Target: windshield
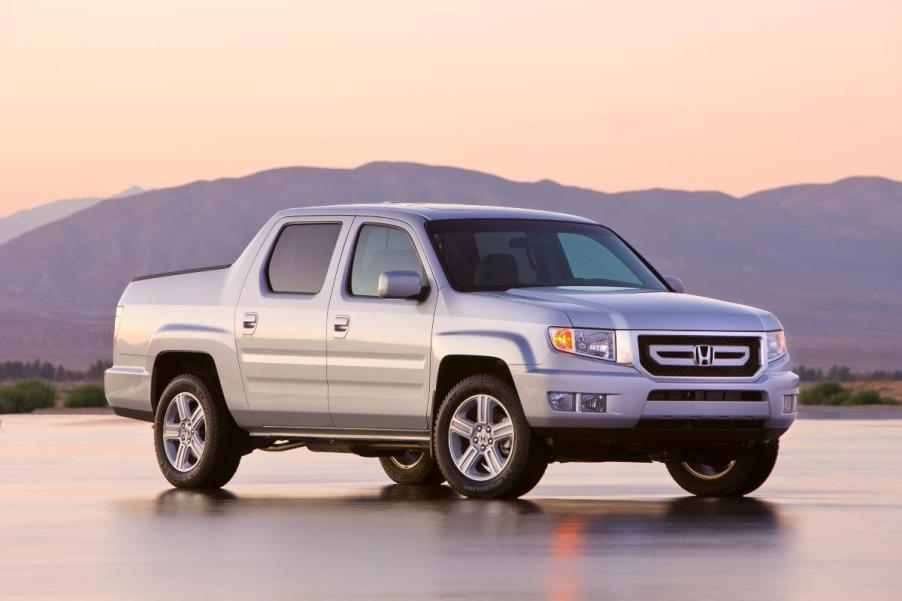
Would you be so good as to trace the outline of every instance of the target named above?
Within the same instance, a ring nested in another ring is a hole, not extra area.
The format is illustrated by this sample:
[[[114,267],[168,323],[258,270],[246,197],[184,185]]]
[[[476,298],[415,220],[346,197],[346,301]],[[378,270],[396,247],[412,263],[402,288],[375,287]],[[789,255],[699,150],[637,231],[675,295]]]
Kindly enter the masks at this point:
[[[622,288],[645,289],[661,291],[668,290],[649,265],[612,231],[599,225],[571,222],[517,219],[471,219],[434,221],[427,223],[427,229],[450,282],[456,290],[466,291],[506,290],[511,288],[557,286]]]

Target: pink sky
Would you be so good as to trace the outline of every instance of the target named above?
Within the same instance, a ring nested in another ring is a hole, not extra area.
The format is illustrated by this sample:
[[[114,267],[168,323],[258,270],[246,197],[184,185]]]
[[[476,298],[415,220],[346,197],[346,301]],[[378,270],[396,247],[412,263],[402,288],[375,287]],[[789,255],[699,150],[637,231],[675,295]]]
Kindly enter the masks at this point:
[[[873,0],[800,2],[646,1],[577,2],[372,0],[313,2],[261,0],[246,2],[183,0],[0,0],[0,215],[62,197],[112,194],[132,184],[159,187],[289,165],[351,167],[373,160],[407,160],[468,167],[522,180],[546,179],[611,191],[657,186],[721,190],[736,194],[789,183],[833,180],[850,175],[882,175],[902,180],[902,2]]]

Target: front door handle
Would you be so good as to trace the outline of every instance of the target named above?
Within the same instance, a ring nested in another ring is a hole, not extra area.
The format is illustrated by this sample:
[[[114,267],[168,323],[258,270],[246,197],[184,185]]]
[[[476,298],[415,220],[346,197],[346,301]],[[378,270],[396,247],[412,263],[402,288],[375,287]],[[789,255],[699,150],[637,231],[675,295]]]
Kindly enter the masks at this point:
[[[338,338],[343,338],[347,334],[350,323],[350,317],[345,315],[339,315],[334,318],[333,325],[333,337]]]

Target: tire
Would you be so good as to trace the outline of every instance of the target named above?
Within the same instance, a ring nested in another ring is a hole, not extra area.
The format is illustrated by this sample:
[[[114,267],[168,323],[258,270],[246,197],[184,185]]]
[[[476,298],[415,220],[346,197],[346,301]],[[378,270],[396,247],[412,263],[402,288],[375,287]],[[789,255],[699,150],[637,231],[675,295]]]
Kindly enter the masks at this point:
[[[235,474],[247,441],[247,434],[238,428],[223,401],[212,393],[202,379],[190,374],[182,374],[171,380],[162,394],[156,409],[154,425],[154,441],[157,460],[164,477],[177,488],[194,489],[216,489],[226,484]],[[195,427],[191,420],[198,421]]]
[[[698,463],[682,462],[668,462],[666,465],[669,472],[678,485],[688,492],[698,496],[711,497],[740,497],[750,493],[760,487],[767,479],[772,471],[778,455],[779,441],[775,440],[757,446],[733,460],[718,466],[710,466]]]
[[[419,451],[412,450],[392,456],[378,458],[385,472],[391,480],[398,484],[413,485],[437,485],[442,483],[445,479],[436,462],[428,451]]]
[[[515,498],[527,493],[539,482],[547,467],[547,462],[540,445],[533,437],[516,392],[511,385],[497,377],[488,375],[473,375],[459,382],[446,396],[437,413],[433,435],[433,453],[445,478],[455,491],[467,497],[484,499],[501,498]]]

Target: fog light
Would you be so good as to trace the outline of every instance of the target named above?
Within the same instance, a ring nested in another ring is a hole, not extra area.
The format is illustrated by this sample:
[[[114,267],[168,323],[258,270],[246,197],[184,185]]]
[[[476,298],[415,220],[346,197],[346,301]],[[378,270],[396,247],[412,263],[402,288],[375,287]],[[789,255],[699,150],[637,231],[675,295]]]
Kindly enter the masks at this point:
[[[796,411],[797,407],[798,395],[796,394],[791,394],[787,395],[783,395],[783,413],[792,413]]]
[[[579,407],[581,412],[587,412],[602,413],[606,411],[606,395],[593,393],[581,393]]]
[[[548,401],[551,408],[557,411],[575,411],[575,393],[565,392],[548,392]]]

